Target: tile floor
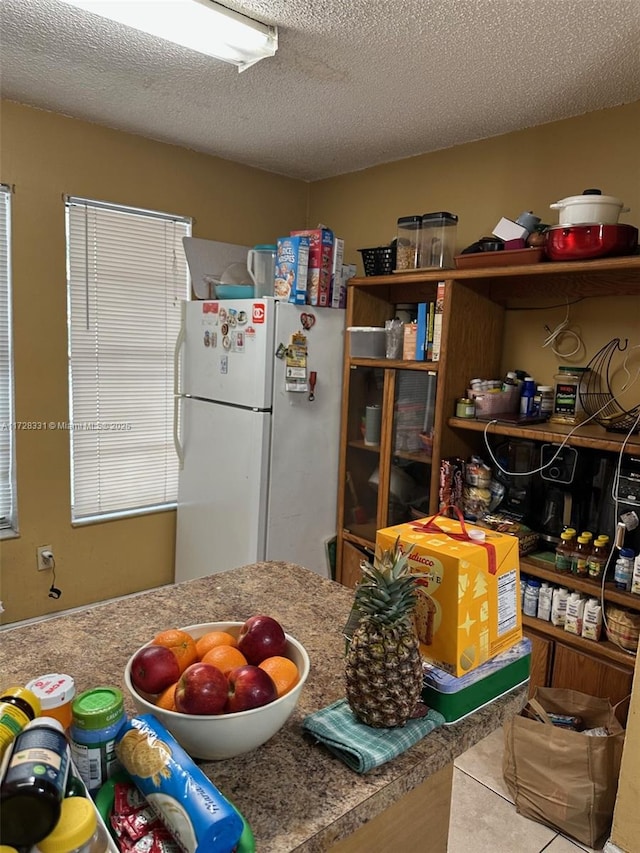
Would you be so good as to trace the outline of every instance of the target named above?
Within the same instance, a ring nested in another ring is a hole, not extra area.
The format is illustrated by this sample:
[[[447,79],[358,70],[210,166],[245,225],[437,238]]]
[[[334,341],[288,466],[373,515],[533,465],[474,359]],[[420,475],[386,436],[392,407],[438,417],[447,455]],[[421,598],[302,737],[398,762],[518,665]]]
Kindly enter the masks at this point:
[[[580,853],[594,850],[567,838],[552,829],[523,817],[517,813],[502,777],[503,732],[501,727],[485,738],[454,761],[453,791],[449,831],[448,853],[502,853]]]

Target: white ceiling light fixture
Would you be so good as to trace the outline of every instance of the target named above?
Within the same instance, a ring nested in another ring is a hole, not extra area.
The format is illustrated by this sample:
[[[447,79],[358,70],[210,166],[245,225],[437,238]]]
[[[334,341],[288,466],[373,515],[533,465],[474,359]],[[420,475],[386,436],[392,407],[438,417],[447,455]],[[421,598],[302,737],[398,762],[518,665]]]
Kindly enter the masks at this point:
[[[60,0],[65,3],[235,65],[242,72],[262,59],[275,55],[278,45],[277,27],[264,24],[227,8],[212,0]]]

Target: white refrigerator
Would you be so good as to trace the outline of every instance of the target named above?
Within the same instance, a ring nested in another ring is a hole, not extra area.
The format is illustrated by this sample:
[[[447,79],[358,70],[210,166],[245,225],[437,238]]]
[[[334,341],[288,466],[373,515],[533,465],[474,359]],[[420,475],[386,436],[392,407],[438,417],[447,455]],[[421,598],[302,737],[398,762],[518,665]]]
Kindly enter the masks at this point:
[[[326,577],[330,576],[326,545],[336,533],[340,417],[345,315],[343,310],[298,306],[269,297],[260,299],[184,301],[182,326],[176,346],[174,439],[180,463],[177,516],[175,581],[200,577],[258,561],[274,560],[298,563]]]

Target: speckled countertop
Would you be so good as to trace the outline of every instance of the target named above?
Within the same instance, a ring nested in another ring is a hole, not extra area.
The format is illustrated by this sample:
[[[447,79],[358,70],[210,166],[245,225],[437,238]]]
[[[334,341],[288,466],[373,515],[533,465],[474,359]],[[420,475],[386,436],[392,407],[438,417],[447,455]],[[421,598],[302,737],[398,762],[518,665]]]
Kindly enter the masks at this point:
[[[3,684],[24,683],[40,673],[65,672],[75,676],[78,692],[103,683],[118,686],[125,692],[128,713],[136,712],[124,688],[123,671],[129,655],[161,629],[219,620],[242,621],[257,612],[269,613],[306,646],[311,660],[311,671],[298,706],[283,729],[259,749],[231,760],[201,763],[202,769],[243,814],[253,829],[259,853],[283,853],[287,851],[327,851],[335,841],[349,835],[516,713],[524,703],[524,688],[496,701],[453,727],[437,729],[397,759],[365,775],[356,774],[340,760],[302,734],[302,718],[345,695],[342,682],[344,641],[341,631],[350,610],[353,592],[297,565],[273,562],[256,564],[172,586],[168,586],[0,632],[0,669]]]

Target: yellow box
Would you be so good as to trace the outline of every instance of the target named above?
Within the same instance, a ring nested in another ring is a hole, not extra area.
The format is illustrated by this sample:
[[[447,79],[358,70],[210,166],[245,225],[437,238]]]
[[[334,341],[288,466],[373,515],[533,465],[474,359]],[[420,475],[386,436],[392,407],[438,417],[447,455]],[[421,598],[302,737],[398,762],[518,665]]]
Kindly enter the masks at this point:
[[[409,560],[412,572],[421,576],[414,619],[423,657],[437,666],[460,677],[523,639],[520,605],[520,581],[518,540],[514,536],[486,530],[441,516],[431,518],[378,530],[376,538],[377,549],[391,549],[399,536],[403,552],[413,545]],[[484,542],[473,539],[483,534],[486,538]]]

